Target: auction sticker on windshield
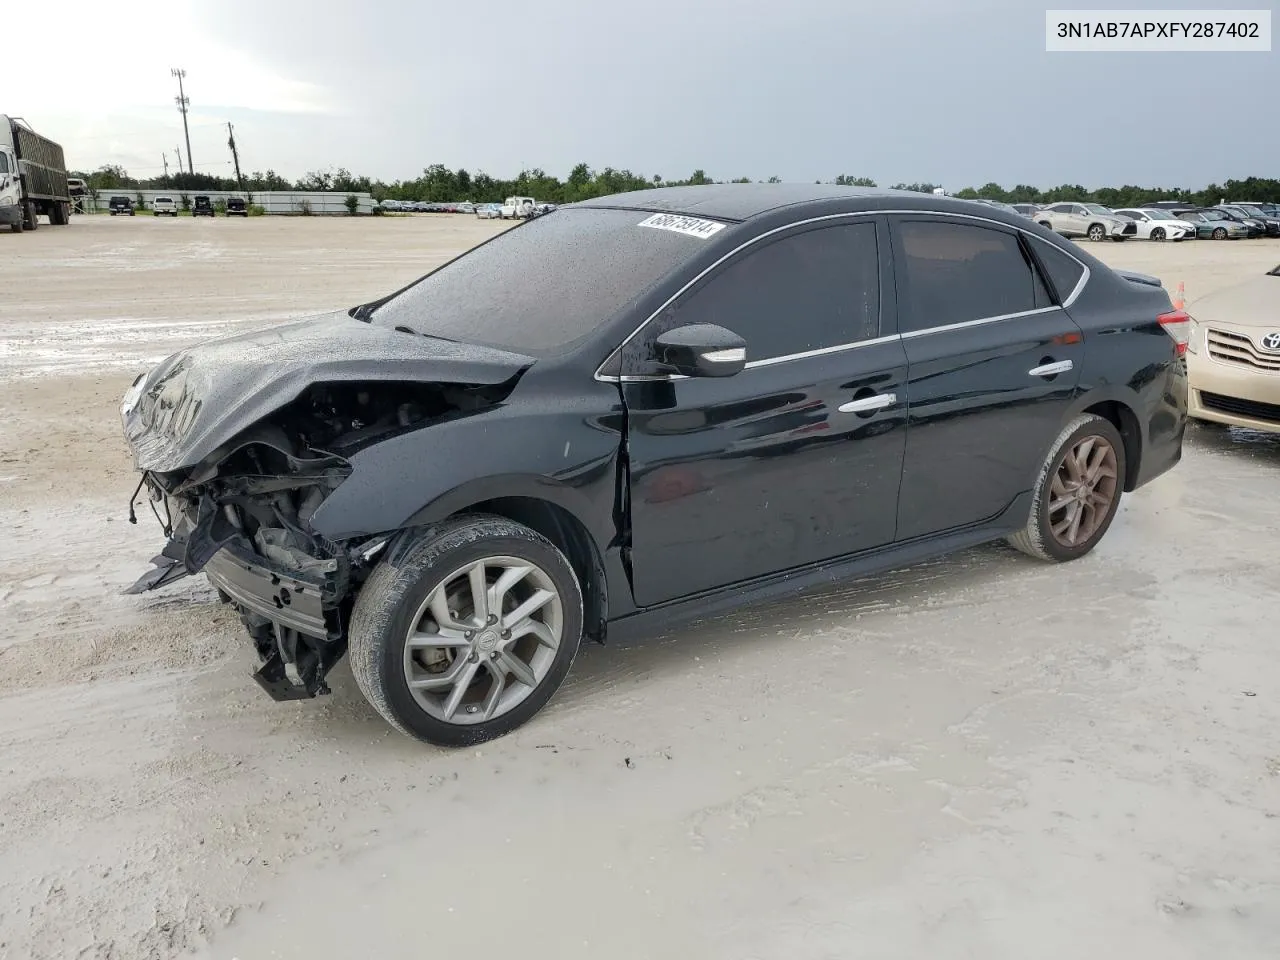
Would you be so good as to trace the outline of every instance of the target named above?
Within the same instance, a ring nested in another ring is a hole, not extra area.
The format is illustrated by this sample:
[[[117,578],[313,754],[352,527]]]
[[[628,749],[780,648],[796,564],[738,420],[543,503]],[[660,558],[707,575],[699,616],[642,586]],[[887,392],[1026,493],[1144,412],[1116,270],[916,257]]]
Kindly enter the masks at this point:
[[[656,214],[638,223],[639,226],[666,230],[700,238],[708,238],[724,228],[725,224],[709,220],[686,216],[667,214]]]

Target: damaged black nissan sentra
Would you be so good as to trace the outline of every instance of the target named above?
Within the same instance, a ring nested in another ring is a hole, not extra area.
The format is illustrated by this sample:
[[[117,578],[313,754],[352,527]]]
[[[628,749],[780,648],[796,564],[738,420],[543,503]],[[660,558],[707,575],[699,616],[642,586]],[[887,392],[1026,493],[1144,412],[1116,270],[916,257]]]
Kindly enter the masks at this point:
[[[134,383],[121,406],[126,436],[169,541],[135,592],[202,570],[242,618],[263,662],[255,678],[280,700],[327,693],[326,674],[346,651],[361,690],[393,726],[440,745],[472,743],[511,731],[543,707],[566,675],[582,640],[655,627],[1001,538],[1044,561],[1071,561],[1094,548],[1114,518],[1121,497],[1179,462],[1186,414],[1185,348],[1189,321],[1154,278],[1117,272],[1033,222],[985,206],[934,196],[822,186],[731,185],[648,190],[571,205],[502,233],[386,298],[351,309],[200,344],[170,357]]]

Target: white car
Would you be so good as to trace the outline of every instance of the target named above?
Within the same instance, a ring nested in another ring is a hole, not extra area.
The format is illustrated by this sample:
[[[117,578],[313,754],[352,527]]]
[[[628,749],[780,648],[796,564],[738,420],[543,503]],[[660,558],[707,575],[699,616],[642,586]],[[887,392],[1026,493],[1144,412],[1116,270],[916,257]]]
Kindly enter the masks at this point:
[[[531,218],[535,212],[535,200],[531,197],[508,197],[500,209],[500,219],[515,218]]]
[[[171,197],[163,196],[158,196],[152,202],[152,209],[155,216],[167,215],[177,217],[179,210],[178,204]]]
[[[1133,219],[1137,227],[1137,238],[1158,241],[1171,240],[1196,239],[1196,225],[1178,218],[1167,211],[1156,208],[1125,208],[1115,212]]]
[[[496,219],[501,217],[501,206],[496,203],[487,203],[479,205],[475,208],[475,216],[480,219]]]

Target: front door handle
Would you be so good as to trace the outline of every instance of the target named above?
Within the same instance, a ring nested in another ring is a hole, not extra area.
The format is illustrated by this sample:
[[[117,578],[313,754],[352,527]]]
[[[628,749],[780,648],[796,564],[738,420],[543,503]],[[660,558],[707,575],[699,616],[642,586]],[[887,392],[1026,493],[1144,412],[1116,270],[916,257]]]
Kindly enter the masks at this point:
[[[850,401],[837,407],[840,413],[866,413],[884,409],[896,403],[896,394],[889,393],[864,397]]]
[[[1058,361],[1046,364],[1033,368],[1027,373],[1031,376],[1040,377],[1049,377],[1068,372],[1073,369],[1073,361],[1069,360]]]

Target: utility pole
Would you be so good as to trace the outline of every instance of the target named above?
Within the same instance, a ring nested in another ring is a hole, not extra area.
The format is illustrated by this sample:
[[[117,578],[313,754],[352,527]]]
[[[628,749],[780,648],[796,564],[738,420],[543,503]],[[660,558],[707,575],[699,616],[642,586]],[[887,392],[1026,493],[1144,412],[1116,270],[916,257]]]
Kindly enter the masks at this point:
[[[175,151],[177,156],[177,167],[180,175],[182,169],[182,155],[180,147],[175,147]]]
[[[228,144],[233,156],[235,171],[239,190],[244,193],[244,186],[239,164],[237,151],[232,124],[228,122],[229,139]]]
[[[178,79],[180,93],[175,99],[183,118],[184,132],[186,142],[188,173],[194,174],[190,144],[187,116],[189,103],[189,99],[185,94],[183,86],[183,79],[186,74],[185,70],[180,68],[171,68],[171,75]]]
[[[168,168],[167,153],[162,153],[162,160],[164,167],[164,178],[167,185],[169,175]]]

